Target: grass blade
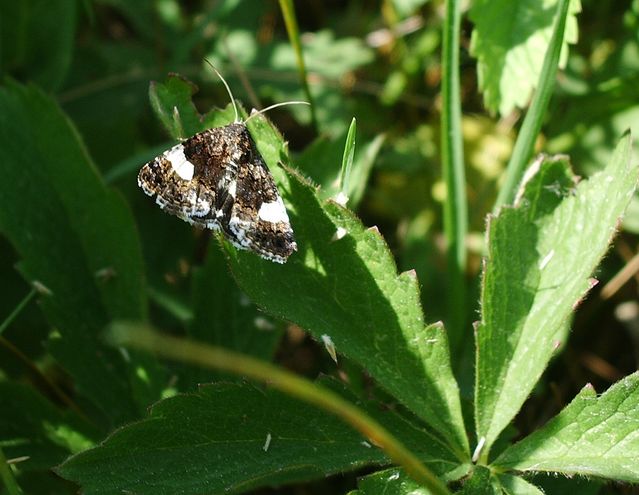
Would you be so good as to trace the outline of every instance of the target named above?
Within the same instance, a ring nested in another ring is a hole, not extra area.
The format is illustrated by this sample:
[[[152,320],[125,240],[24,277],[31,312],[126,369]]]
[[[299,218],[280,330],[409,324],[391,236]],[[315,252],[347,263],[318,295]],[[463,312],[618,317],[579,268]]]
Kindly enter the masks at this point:
[[[353,118],[350,125],[346,139],[339,182],[340,184],[340,197],[344,202],[340,204],[346,205],[348,201],[348,196],[350,176],[351,170],[353,163],[355,149],[356,129],[356,119]]]
[[[514,199],[517,187],[533,152],[534,145],[542,125],[544,115],[549,102],[557,73],[570,0],[560,0],[557,7],[558,14],[555,27],[543,65],[536,91],[523,123],[512,154],[506,170],[506,177],[493,209],[494,215],[502,204],[510,204]]]
[[[16,481],[10,465],[8,464],[2,449],[0,449],[0,479],[6,488],[8,495],[22,495],[23,493]]]
[[[0,325],[0,336],[4,332],[15,319],[27,305],[36,294],[36,289],[34,288],[22,299],[11,313]]]

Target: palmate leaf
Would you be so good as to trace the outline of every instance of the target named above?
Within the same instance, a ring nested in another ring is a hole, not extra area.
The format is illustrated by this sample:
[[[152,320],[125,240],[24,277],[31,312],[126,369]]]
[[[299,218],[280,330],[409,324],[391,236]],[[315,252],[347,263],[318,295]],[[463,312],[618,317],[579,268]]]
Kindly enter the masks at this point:
[[[28,282],[37,282],[46,288],[41,298],[42,310],[55,331],[48,345],[54,357],[71,375],[79,393],[92,401],[102,414],[98,421],[107,426],[138,418],[148,405],[160,396],[161,373],[152,357],[135,354],[126,356],[103,345],[98,337],[111,318],[143,319],[146,314],[141,250],[132,217],[121,197],[104,186],[74,129],[54,102],[37,89],[9,83],[0,92],[0,169],[4,178],[0,183],[0,230],[9,240],[21,258],[19,269]]]
[[[254,302],[272,314],[296,323],[319,339],[326,334],[332,339],[337,350],[360,363],[377,381],[417,415],[442,434],[452,449],[462,457],[468,448],[463,425],[457,384],[451,372],[446,334],[441,324],[428,326],[424,324],[416,278],[413,272],[398,274],[391,254],[376,228],[366,229],[350,211],[330,201],[322,203],[314,189],[295,173],[287,173],[275,164],[288,161],[282,138],[265,119],[252,119],[249,127],[265,160],[276,178],[291,219],[299,249],[284,266],[264,262],[250,253],[229,249],[229,257],[236,280]]]
[[[478,60],[478,75],[480,89],[483,93],[485,106],[493,112],[498,111],[502,115],[509,113],[515,107],[524,107],[530,98],[535,82],[538,81],[545,54],[550,40],[556,11],[557,0],[476,0],[473,5],[469,15],[475,25],[471,41],[471,52]],[[567,59],[567,44],[577,42],[577,26],[576,15],[581,9],[580,0],[572,0],[567,21],[560,67],[564,66]]]
[[[568,406],[539,430],[503,452],[493,463],[500,468],[525,471],[560,473],[571,476],[577,474],[638,483],[639,479],[639,388],[639,373],[634,373],[615,384],[599,398],[590,385],[586,386]]]
[[[484,271],[481,302],[482,318],[476,333],[477,346],[475,403],[477,436],[486,440],[484,456],[496,438],[517,413],[551,358],[574,307],[593,284],[589,278],[606,249],[635,188],[638,170],[630,161],[631,138],[627,135],[622,138],[611,161],[603,171],[576,186],[565,159],[542,159],[530,172],[536,171],[525,185],[515,207],[504,207],[489,225],[489,252]]]
[[[79,482],[86,495],[125,493],[161,495],[212,493],[238,493],[257,487],[311,479],[369,464],[385,464],[389,462],[383,452],[367,443],[361,435],[335,417],[274,390],[266,390],[247,384],[218,383],[201,387],[197,393],[181,395],[163,401],[154,406],[148,419],[118,430],[99,446],[71,458],[56,470],[64,477]],[[455,466],[455,459],[446,448],[433,441],[432,436],[389,411],[383,412],[374,405],[361,404],[417,453],[437,472],[445,472]]]

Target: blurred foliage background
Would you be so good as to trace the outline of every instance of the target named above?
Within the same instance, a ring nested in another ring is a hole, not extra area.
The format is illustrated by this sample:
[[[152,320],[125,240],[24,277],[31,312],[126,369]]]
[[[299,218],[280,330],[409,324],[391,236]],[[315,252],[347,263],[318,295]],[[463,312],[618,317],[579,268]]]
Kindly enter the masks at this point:
[[[195,101],[200,112],[228,105],[228,95],[204,59],[215,65],[227,79],[237,99],[249,108],[305,97],[277,0],[136,0],[19,0],[0,2],[0,72],[4,79],[36,85],[54,97],[76,127],[106,183],[124,196],[134,213],[142,243],[153,319],[166,328],[181,327],[204,284],[215,285],[199,275],[207,248],[207,236],[151,207],[134,180],[140,165],[173,144],[151,112],[148,95],[150,81],[164,81],[169,72],[182,74],[198,86]],[[305,106],[287,107],[268,114],[289,142],[294,164],[329,191],[338,172],[346,133],[352,117],[357,117],[357,161],[370,178],[358,197],[357,213],[366,225],[377,225],[395,254],[400,270],[417,270],[427,322],[445,318],[446,279],[441,209],[445,194],[439,160],[440,58],[443,2],[422,0],[299,0],[295,4],[317,118],[316,129]],[[578,19],[579,33],[566,58],[539,142],[539,150],[569,154],[578,173],[586,176],[604,165],[621,133],[639,119],[639,0],[604,2],[584,0]],[[577,312],[571,340],[545,377],[545,393],[531,398],[518,422],[521,431],[530,431],[557,411],[589,380],[599,390],[635,369],[639,355],[639,312],[636,269],[627,269],[637,250],[639,203],[635,198],[615,247],[597,275],[601,283]],[[471,234],[467,245],[471,255],[467,280],[476,288],[480,268],[486,215],[491,210],[502,171],[511,151],[521,115],[517,100],[496,114],[487,110],[478,88],[477,59],[471,55],[472,17],[464,17],[461,61],[463,124]],[[1,335],[0,371],[5,377],[29,382],[49,395],[43,378],[72,389],[43,346],[50,328],[34,303]],[[288,328],[281,344],[272,339],[254,344],[277,352],[278,362],[312,377],[324,368],[328,356],[296,328]],[[31,289],[15,268],[20,259],[8,241],[0,237],[0,320],[11,313]],[[294,493],[324,493],[325,486],[349,488],[349,476]],[[232,283],[219,259],[208,262],[224,273],[219,279]],[[471,381],[461,378],[466,395]],[[469,320],[476,318],[476,306],[470,308]],[[629,275],[625,279],[613,278],[621,272]],[[22,211],[11,211],[19,219]]]

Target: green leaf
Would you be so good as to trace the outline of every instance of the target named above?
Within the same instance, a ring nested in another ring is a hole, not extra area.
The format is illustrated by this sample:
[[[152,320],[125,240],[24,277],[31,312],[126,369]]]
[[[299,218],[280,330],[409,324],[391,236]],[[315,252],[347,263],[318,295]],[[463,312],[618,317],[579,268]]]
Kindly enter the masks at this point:
[[[382,452],[366,443],[359,434],[334,417],[273,390],[263,390],[251,385],[218,383],[201,387],[197,393],[175,396],[154,406],[148,419],[118,430],[98,447],[74,456],[56,470],[61,476],[79,483],[85,493],[93,495],[130,492],[142,495],[218,493],[238,493],[257,487],[311,479],[373,463],[378,464],[388,462]]]
[[[132,217],[121,197],[104,186],[72,126],[57,106],[38,89],[11,84],[0,90],[0,169],[4,178],[0,183],[0,231],[8,238],[22,258],[20,270],[27,281],[36,282],[46,288],[41,300],[42,308],[55,332],[49,346],[54,356],[73,377],[78,391],[93,401],[114,424],[138,417],[147,405],[159,396],[160,380],[154,359],[148,357],[126,356],[105,347],[99,340],[99,334],[111,318],[142,319],[146,314],[141,250]]]
[[[431,470],[437,475],[442,477],[447,481],[457,479],[465,473],[467,465],[460,466],[459,462],[446,446],[431,432],[403,416],[385,408],[380,408],[380,404],[373,400],[367,400],[356,397],[343,383],[331,378],[323,377],[318,380],[319,384],[324,386],[346,398],[392,433]],[[402,469],[397,468],[395,470],[401,472],[401,478],[409,479]]]
[[[306,38],[303,46],[304,58],[308,72],[315,72],[326,77],[338,79],[348,72],[373,61],[375,52],[359,38],[354,37],[335,39],[333,31],[323,30],[314,33],[312,37]],[[273,69],[285,71],[297,69],[297,62],[294,50],[289,43],[283,43],[276,46],[271,56],[270,65]]]
[[[473,3],[469,16],[475,25],[471,40],[471,52],[478,60],[478,74],[480,90],[484,93],[484,102],[487,108],[494,112],[498,110],[501,115],[506,115],[516,107],[522,108],[526,106],[538,79],[551,35],[558,0],[478,0]],[[577,24],[576,15],[581,9],[580,0],[572,0],[566,28],[560,66],[565,66],[568,53],[568,43],[575,43],[577,39]]]
[[[531,478],[532,482],[539,487],[542,492],[547,495],[563,495],[567,493],[577,493],[580,495],[596,495],[603,493],[602,486],[606,483],[602,479],[575,477],[570,477],[558,476],[553,473],[539,473]]]
[[[98,437],[98,433],[75,414],[67,411],[62,412],[31,387],[13,382],[0,382],[0,444],[7,458],[28,457],[19,464],[20,471],[47,470],[52,466],[61,462],[72,453],[76,453],[92,446]]]
[[[498,478],[505,495],[543,495],[544,491],[520,477],[507,474],[499,474]]]
[[[233,350],[269,361],[271,360],[283,331],[283,325],[277,320],[259,311],[239,288],[231,276],[225,258],[216,243],[210,243],[206,260],[203,266],[193,269],[192,305],[194,317],[188,328],[188,333],[193,339]],[[210,381],[216,376],[212,371],[198,369],[190,371],[192,384]]]
[[[477,437],[486,439],[485,457],[494,440],[516,414],[539,378],[558,345],[556,341],[576,305],[593,284],[589,278],[606,249],[635,188],[638,170],[630,162],[631,137],[627,135],[622,138],[612,159],[603,171],[575,187],[567,163],[561,158],[542,158],[529,172],[529,179],[523,188],[514,208],[506,207],[489,224],[489,252],[484,271],[481,302],[482,318],[477,330],[476,413]]]
[[[404,471],[399,468],[392,468],[373,473],[359,479],[357,495],[376,495],[380,494],[389,495],[429,495],[431,492],[406,475]],[[429,464],[430,467],[447,481],[454,481],[468,474],[470,468],[470,464],[457,464],[447,471],[442,471]]]
[[[495,462],[496,466],[519,471],[549,472],[570,475],[579,474],[635,483],[639,482],[639,397],[639,373],[634,373],[613,385],[599,398],[591,386],[587,384],[568,406],[539,430],[502,453]]]
[[[295,165],[320,186],[319,194],[322,199],[335,198],[340,191],[339,187],[340,167],[342,152],[339,145],[345,141],[347,135],[345,131],[334,138],[325,135],[321,136],[303,151],[294,161]],[[383,143],[385,139],[384,135],[378,135],[372,141],[364,142],[360,141],[354,152],[352,167],[350,171],[349,186],[346,193],[349,199],[348,204],[351,209],[355,210],[363,197],[370,173]]]
[[[191,98],[199,90],[195,84],[178,74],[170,74],[165,82],[152,82],[149,89],[149,96],[152,109],[171,137],[175,139],[180,139],[191,136],[206,129],[227,125],[233,122],[235,118],[234,108],[232,102],[223,109],[213,109],[205,114],[199,114]],[[238,110],[242,116],[246,116],[238,101]]]
[[[25,494],[67,495],[77,495],[77,485],[71,483],[55,475],[49,471],[38,471],[36,472],[29,472],[19,478],[20,485]]]
[[[501,490],[496,480],[491,475],[491,471],[485,466],[478,465],[474,467],[471,477],[465,481],[462,489],[459,493],[459,495],[501,495]]]
[[[264,120],[255,118],[249,122],[251,132],[261,153],[275,177],[291,218],[299,249],[284,266],[266,262],[250,253],[228,248],[232,269],[237,281],[253,301],[274,315],[294,322],[314,335],[318,340],[328,334],[338,351],[358,362],[382,385],[410,409],[445,436],[447,443],[461,455],[468,448],[461,415],[457,383],[451,373],[447,337],[441,324],[425,326],[420,302],[417,281],[412,271],[397,276],[394,259],[376,228],[366,229],[351,212],[330,201],[321,203],[314,189],[293,172],[285,173],[276,163],[288,161],[281,136]]]
[[[375,58],[375,52],[361,38],[355,37],[336,38],[335,33],[327,29],[313,32],[312,36],[302,36],[302,50],[307,71],[314,79],[323,81],[342,80],[351,76],[356,78],[354,71],[372,62]],[[312,84],[314,109],[321,129],[342,129],[344,125],[354,114],[351,104],[353,99],[344,99],[328,84]],[[266,53],[263,59],[265,64],[282,75],[297,71],[297,64],[295,52],[289,42],[274,43],[271,51]],[[268,85],[270,97],[277,101],[283,101],[287,99],[307,99],[301,88],[296,91],[291,87],[285,92],[282,84],[273,82]],[[298,121],[306,123],[311,122],[309,108],[300,105],[289,109]]]
[[[15,74],[38,83],[41,87],[52,91],[58,89],[64,81],[71,62],[73,53],[77,13],[77,2],[64,0],[22,0],[18,2],[2,2],[0,9],[0,73]]]
[[[396,10],[398,15],[402,18],[408,17],[414,13],[417,9],[421,7],[429,1],[427,0],[392,0],[392,4],[393,4]]]
[[[428,495],[432,493],[426,488],[421,486],[411,478],[407,476],[399,468],[393,468],[374,473],[364,477],[358,481],[358,489],[354,494],[359,495]]]
[[[554,111],[561,112],[561,118],[550,119],[545,129],[549,138],[546,148],[553,153],[570,151],[570,155],[580,166],[580,170],[590,173],[598,171],[610,158],[614,149],[614,143],[611,139],[612,136],[621,134],[639,119],[639,107],[636,96],[636,89],[639,84],[639,73],[634,71],[627,77],[614,77],[603,81],[585,91],[574,94],[567,92],[564,83],[561,89],[567,93],[556,99]],[[588,113],[583,113],[584,105],[588,105]],[[598,79],[610,77],[600,73]],[[624,47],[625,51],[632,52],[631,47]],[[638,150],[638,144],[634,142],[634,149]]]
[[[149,88],[149,96],[153,110],[173,138],[185,139],[202,130],[202,120],[192,101],[192,97],[197,91],[197,86],[186,79],[176,74],[171,74],[165,83],[152,82]]]

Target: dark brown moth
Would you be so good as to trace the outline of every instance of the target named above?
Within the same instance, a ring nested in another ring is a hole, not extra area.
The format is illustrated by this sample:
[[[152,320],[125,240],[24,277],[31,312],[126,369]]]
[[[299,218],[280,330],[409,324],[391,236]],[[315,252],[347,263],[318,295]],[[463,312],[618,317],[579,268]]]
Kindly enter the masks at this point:
[[[138,184],[147,195],[151,196],[162,209],[196,226],[221,232],[235,247],[252,251],[264,258],[279,263],[285,263],[297,247],[286,209],[271,174],[258,150],[244,122],[240,120],[235,102],[225,81],[216,70],[229,92],[236,112],[235,122],[226,126],[205,130],[174,146],[143,166],[138,175]]]

